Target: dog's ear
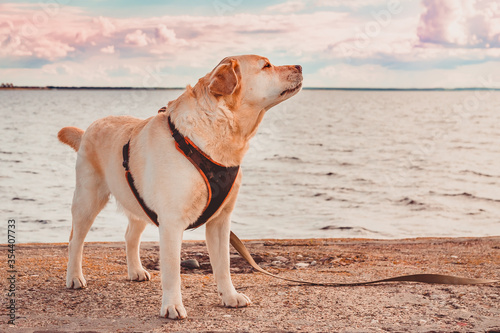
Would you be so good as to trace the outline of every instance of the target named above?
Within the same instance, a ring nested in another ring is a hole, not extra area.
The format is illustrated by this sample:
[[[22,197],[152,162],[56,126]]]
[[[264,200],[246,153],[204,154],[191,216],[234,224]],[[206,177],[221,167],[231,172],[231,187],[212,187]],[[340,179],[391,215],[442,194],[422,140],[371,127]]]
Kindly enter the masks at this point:
[[[238,84],[238,77],[235,71],[235,68],[238,64],[237,60],[231,58],[228,63],[219,64],[214,71],[210,79],[209,87],[209,91],[215,96],[220,95],[224,96],[233,94]]]

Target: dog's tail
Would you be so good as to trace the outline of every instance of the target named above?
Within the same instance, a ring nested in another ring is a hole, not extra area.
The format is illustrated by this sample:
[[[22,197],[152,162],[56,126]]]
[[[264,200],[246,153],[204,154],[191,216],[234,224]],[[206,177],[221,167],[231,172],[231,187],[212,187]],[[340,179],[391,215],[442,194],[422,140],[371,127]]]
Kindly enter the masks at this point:
[[[58,138],[61,142],[66,144],[73,148],[76,151],[78,151],[80,147],[81,140],[84,133],[84,131],[78,128],[74,127],[63,127],[58,133]]]

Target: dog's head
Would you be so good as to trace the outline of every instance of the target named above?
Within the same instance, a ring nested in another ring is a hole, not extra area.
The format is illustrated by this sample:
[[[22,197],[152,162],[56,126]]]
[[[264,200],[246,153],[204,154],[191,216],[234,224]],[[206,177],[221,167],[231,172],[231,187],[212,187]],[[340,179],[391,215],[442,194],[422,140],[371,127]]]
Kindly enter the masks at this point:
[[[226,115],[227,119],[235,121],[238,130],[243,137],[247,139],[255,135],[257,128],[267,110],[291,97],[300,91],[302,84],[302,69],[300,65],[277,66],[272,65],[267,58],[255,55],[244,55],[225,58],[209,73],[199,81],[194,90],[202,91],[201,95],[196,94],[198,100],[215,100],[217,104]]]
[[[267,58],[255,55],[244,55],[225,58],[217,65],[209,75],[209,82],[208,84],[209,92],[217,98],[225,100],[230,108],[233,107],[248,106],[260,110],[267,110],[299,92],[302,86],[302,69],[300,65],[277,66],[272,65]]]

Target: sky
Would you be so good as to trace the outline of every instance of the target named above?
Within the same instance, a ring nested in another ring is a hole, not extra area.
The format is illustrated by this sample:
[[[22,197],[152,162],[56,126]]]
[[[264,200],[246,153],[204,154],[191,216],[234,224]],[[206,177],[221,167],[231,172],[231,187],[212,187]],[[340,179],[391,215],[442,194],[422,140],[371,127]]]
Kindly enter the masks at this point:
[[[19,86],[77,86],[184,87],[189,84],[194,85],[198,79],[213,69],[226,55],[257,54],[267,57],[275,65],[300,64],[303,68],[305,87],[436,88],[475,87],[500,88],[500,6],[497,0],[264,0],[172,0],[119,1],[115,0],[32,0],[0,3],[0,83],[12,83]]]

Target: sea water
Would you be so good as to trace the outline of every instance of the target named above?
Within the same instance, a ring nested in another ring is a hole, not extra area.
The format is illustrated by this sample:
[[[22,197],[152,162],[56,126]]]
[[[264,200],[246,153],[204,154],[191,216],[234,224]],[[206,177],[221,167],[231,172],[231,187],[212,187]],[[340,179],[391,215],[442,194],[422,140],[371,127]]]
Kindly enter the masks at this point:
[[[268,111],[242,164],[243,182],[232,218],[232,230],[242,238],[298,238],[351,237],[385,238],[487,236],[500,235],[500,91],[366,91],[304,90],[289,100]],[[0,243],[7,243],[7,219],[16,219],[16,242],[66,242],[71,231],[71,205],[75,182],[75,151],[57,141],[57,133],[63,126],[74,126],[85,129],[95,120],[110,115],[130,115],[141,118],[154,116],[157,110],[181,94],[183,90],[1,90],[0,94],[1,132],[0,157],[0,211],[5,223],[0,228]],[[106,208],[100,213],[87,237],[87,241],[122,241],[128,221],[111,198]],[[197,230],[184,232],[184,239],[204,239],[204,226]],[[143,240],[158,240],[158,230],[152,225],[145,230]]]

